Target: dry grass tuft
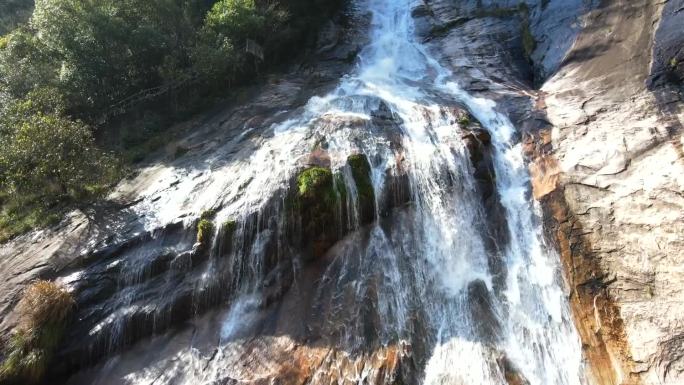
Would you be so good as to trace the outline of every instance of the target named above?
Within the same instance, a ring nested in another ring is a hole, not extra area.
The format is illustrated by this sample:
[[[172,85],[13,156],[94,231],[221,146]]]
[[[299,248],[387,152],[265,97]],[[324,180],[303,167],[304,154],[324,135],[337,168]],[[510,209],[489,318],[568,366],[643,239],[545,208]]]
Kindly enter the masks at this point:
[[[74,305],[74,301],[71,295],[61,286],[53,282],[42,280],[32,284],[26,289],[17,309],[19,316],[19,323],[5,349],[5,360],[0,367],[0,383],[32,384],[39,383],[46,372],[52,356],[60,341]]]
[[[18,306],[18,310],[20,315],[20,327],[26,330],[31,330],[36,329],[51,323],[60,323],[64,322],[70,313],[74,304],[72,296],[61,286],[53,282],[41,280],[29,286],[24,293],[24,295]]]

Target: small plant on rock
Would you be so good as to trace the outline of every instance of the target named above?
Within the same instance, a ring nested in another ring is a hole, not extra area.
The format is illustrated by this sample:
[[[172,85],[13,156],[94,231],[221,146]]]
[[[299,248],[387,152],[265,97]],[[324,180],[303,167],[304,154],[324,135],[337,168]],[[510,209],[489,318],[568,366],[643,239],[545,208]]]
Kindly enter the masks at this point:
[[[673,57],[672,57],[669,62],[669,65],[671,69],[675,69],[677,67],[678,63],[678,62],[677,58]]]
[[[459,116],[458,121],[458,123],[461,128],[465,128],[469,126],[471,124],[471,120],[470,116],[466,113],[462,114],[464,115]]]
[[[214,230],[214,226],[213,222],[208,219],[201,219],[197,225],[197,241],[202,248],[207,248],[211,239],[213,235]]]
[[[34,283],[27,288],[18,306],[19,322],[10,339],[5,352],[5,360],[0,367],[0,382],[28,384],[34,384],[40,382],[45,373],[64,332],[74,304],[72,296],[61,286],[53,282],[42,280]]]

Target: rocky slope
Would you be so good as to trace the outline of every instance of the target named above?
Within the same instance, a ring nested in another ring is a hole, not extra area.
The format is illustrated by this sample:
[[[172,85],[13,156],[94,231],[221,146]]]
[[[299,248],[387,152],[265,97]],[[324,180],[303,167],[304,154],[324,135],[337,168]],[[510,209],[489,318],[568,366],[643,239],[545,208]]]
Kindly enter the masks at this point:
[[[677,384],[684,381],[682,367],[684,344],[681,321],[684,309],[682,262],[684,255],[684,155],[682,139],[682,98],[684,1],[615,1],[528,1],[523,5],[516,1],[467,1],[459,2],[428,1],[415,13],[425,19],[421,33],[440,52],[469,90],[498,100],[524,131],[535,198],[542,203],[549,240],[557,245],[562,258],[576,321],[596,383],[613,384]]]
[[[358,207],[362,218],[359,228],[339,223],[336,228],[313,232],[314,244],[282,243],[281,226],[270,222],[274,213],[285,209],[297,181],[276,192],[268,208],[240,221],[239,233],[249,245],[259,240],[268,261],[263,268],[266,303],[246,302],[240,306],[258,309],[250,320],[239,320],[253,326],[236,334],[225,330],[225,347],[217,350],[215,337],[226,314],[215,306],[236,282],[212,286],[224,276],[205,280],[209,265],[230,259],[212,259],[195,242],[195,222],[204,209],[229,210],[237,183],[230,178],[268,141],[266,127],[300,113],[309,97],[327,91],[349,68],[349,61],[363,44],[368,16],[358,12],[348,29],[332,22],[321,38],[317,59],[253,91],[246,103],[195,123],[197,131],[176,146],[190,151],[176,159],[175,146],[156,156],[136,177],[122,183],[108,203],[87,212],[76,212],[57,228],[23,237],[1,247],[0,255],[0,331],[5,338],[15,321],[12,310],[24,285],[37,277],[57,278],[77,289],[81,327],[71,331],[54,372],[62,376],[94,363],[73,377],[70,383],[113,383],[131,373],[144,377],[135,380],[162,383],[183,375],[179,368],[193,366],[229,383],[265,384],[277,378],[284,384],[315,383],[346,383],[365,373],[371,384],[415,383],[425,364],[424,346],[385,343],[373,333],[382,314],[371,306],[379,295],[381,276],[358,260],[341,267],[339,260],[370,237],[366,224],[377,219],[388,228],[413,216],[403,174],[390,175],[389,191],[380,192],[380,218],[373,218],[372,208]],[[538,203],[549,243],[557,247],[563,266],[571,305],[593,384],[678,384],[684,382],[684,172],[684,146],[682,142],[684,58],[684,0],[661,1],[507,0],[427,0],[416,2],[413,12],[419,38],[449,67],[464,90],[495,100],[521,131],[532,177],[532,192]],[[493,189],[487,137],[474,122],[462,128],[488,215],[488,231],[495,240],[501,237],[499,210]],[[380,137],[401,153],[395,136],[399,121],[380,103],[372,116]],[[330,167],[331,156],[324,145],[302,150],[300,167]],[[320,133],[362,124],[352,118],[318,120]],[[225,198],[207,208],[197,203],[204,193],[225,189]],[[369,282],[363,301],[357,301],[349,282],[362,278]],[[525,383],[501,356],[501,367],[511,385]],[[286,253],[316,254],[302,266]],[[340,334],[343,329],[361,337],[353,342]],[[126,352],[105,362],[100,358],[117,351]],[[426,316],[415,313],[415,331]],[[469,295],[486,302],[474,286]],[[140,212],[158,212],[155,218],[141,217]],[[136,286],[136,296],[129,296],[125,288]],[[149,260],[145,267],[131,262]],[[219,247],[220,255],[233,255]],[[190,189],[184,180],[196,181]]]
[[[616,373],[614,383],[674,384],[684,382],[684,301],[682,259],[684,255],[684,155],[682,137],[682,73],[684,2],[605,1],[582,17],[584,27],[577,36],[562,65],[541,87],[539,98],[553,127],[548,150],[540,163],[540,178],[554,184],[542,187],[537,195],[566,201],[568,211],[553,213],[569,242],[563,252],[570,284],[577,288],[587,334],[592,333],[605,341]],[[613,302],[615,310],[599,307],[603,300]]]

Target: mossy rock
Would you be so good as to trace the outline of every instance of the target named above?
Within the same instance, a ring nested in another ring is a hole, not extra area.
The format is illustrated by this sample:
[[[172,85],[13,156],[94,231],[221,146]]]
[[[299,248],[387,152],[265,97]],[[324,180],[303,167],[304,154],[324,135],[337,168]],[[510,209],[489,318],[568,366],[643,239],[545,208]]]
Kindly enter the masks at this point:
[[[333,175],[331,169],[320,167],[313,167],[303,171],[297,178],[298,186],[298,191],[299,197],[306,199],[320,199],[328,201],[335,198],[333,182]]]
[[[197,225],[197,241],[202,249],[206,250],[210,245],[211,240],[214,232],[214,226],[213,222],[208,219],[200,219]]]
[[[206,210],[201,213],[200,216],[200,220],[211,220],[216,214],[216,212],[217,211],[209,209],[211,210]]]
[[[291,194],[289,200],[290,214],[297,218],[301,224],[301,234],[300,245],[305,251],[308,258],[318,258],[339,239],[341,220],[341,202],[345,192],[338,190],[340,183],[335,183],[335,177],[330,169],[322,167],[311,167],[301,172],[297,178],[296,194]]]
[[[234,235],[237,228],[237,222],[234,220],[226,220],[221,226],[221,230],[222,244],[227,245],[231,243]]]
[[[371,167],[367,157],[363,154],[357,154],[348,156],[347,163],[351,169],[352,174],[358,195],[358,206],[359,218],[362,224],[366,224],[372,222],[375,216],[375,193],[371,177]]]

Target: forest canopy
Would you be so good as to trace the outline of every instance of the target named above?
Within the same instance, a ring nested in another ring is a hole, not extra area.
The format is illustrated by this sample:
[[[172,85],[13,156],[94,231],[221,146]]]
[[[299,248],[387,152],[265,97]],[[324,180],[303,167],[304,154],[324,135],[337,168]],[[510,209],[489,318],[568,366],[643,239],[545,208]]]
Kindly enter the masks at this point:
[[[10,31],[0,37],[0,241],[40,224],[52,216],[43,214],[71,204],[94,199],[120,178],[121,155],[162,132],[168,126],[194,112],[211,97],[228,95],[236,87],[255,80],[260,71],[285,63],[314,42],[319,26],[342,5],[342,1],[308,0],[36,0],[32,15],[22,24],[20,18],[30,12],[30,0],[11,0],[4,4],[2,27]],[[244,48],[250,42],[261,48],[263,55],[253,55]]]

